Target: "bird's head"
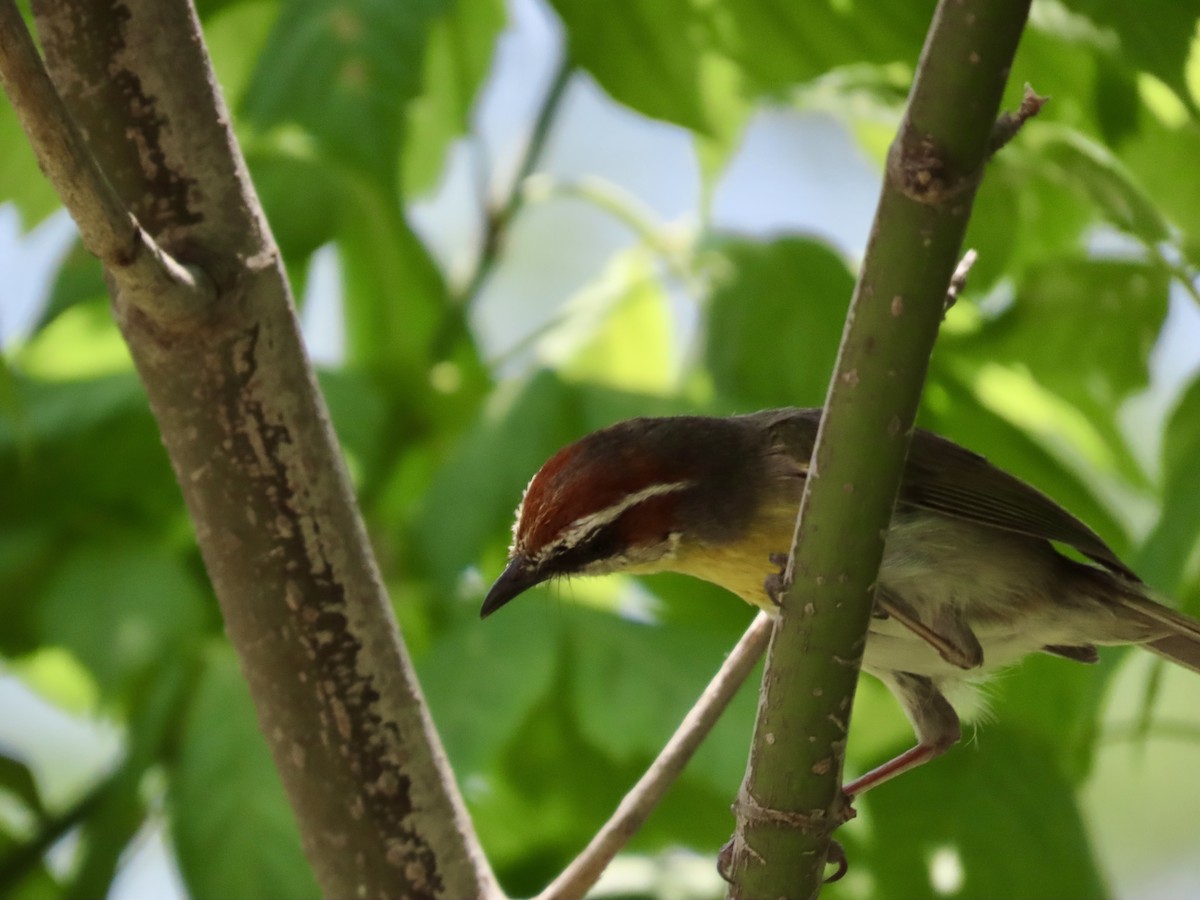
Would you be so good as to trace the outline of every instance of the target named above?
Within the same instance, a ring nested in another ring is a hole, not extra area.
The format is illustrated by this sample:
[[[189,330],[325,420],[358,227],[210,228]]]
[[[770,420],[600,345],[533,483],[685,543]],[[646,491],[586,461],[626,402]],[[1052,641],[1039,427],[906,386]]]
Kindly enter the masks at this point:
[[[560,576],[677,571],[694,574],[746,594],[710,568],[732,554],[752,532],[765,498],[772,495],[772,456],[767,436],[752,418],[669,417],[632,419],[600,430],[560,450],[545,463],[530,482],[517,509],[508,566],[487,594],[480,615],[486,616],[534,585]],[[749,578],[760,592],[769,554],[781,548],[773,547],[754,552],[763,574],[752,571]]]

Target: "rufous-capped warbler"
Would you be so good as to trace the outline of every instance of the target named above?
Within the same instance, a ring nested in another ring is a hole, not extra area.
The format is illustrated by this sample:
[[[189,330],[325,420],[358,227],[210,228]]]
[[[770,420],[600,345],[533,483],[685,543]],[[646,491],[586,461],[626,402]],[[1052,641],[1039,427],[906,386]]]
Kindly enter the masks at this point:
[[[945,751],[960,738],[959,718],[943,692],[1035,651],[1087,663],[1097,661],[1096,645],[1136,644],[1200,673],[1200,623],[1159,603],[1095,532],[1037,490],[949,440],[921,430],[915,431],[886,543],[861,667],[889,686],[912,722],[918,745],[844,788],[852,797]],[[480,614],[489,615],[533,585],[564,575],[681,572],[718,584],[768,612],[776,608],[763,583],[778,568],[771,560],[788,551],[821,410],[788,408],[725,418],[697,417],[637,418],[602,429],[557,452],[532,478],[518,507],[509,564],[487,594]],[[1072,547],[1095,564],[1074,561],[1056,551],[1053,542]]]

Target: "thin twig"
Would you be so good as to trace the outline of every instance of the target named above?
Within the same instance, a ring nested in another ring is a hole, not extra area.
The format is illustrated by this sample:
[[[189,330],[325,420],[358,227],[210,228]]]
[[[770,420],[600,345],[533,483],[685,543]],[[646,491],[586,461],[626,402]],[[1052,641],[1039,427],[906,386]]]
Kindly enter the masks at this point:
[[[645,821],[703,741],[760,659],[768,643],[774,620],[765,613],[759,613],[656,759],[637,783],[625,796],[614,813],[589,844],[554,881],[534,900],[581,900],[621,848]]]
[[[183,286],[196,286],[193,274],[166,255],[142,229],[100,167],[53,84],[20,13],[13,0],[0,0],[0,82],[22,125],[41,167],[76,223],[84,246],[101,260],[114,276],[140,279],[142,284],[167,282]]]
[[[1021,103],[1017,111],[1013,113],[1005,111],[1000,114],[993,128],[988,148],[989,156],[994,154],[1014,138],[1028,120],[1038,114],[1049,98],[1038,95],[1028,83],[1026,82]]]
[[[951,277],[945,298],[944,313],[949,311],[955,304],[960,294],[965,288],[969,274],[977,259],[978,253],[973,249],[968,249],[956,267]]]
[[[475,268],[459,296],[459,305],[469,307],[477,298],[498,261],[508,228],[524,202],[523,184],[539,164],[574,69],[565,50],[535,119],[523,156],[509,188],[505,201],[498,208],[489,206],[481,250]]]

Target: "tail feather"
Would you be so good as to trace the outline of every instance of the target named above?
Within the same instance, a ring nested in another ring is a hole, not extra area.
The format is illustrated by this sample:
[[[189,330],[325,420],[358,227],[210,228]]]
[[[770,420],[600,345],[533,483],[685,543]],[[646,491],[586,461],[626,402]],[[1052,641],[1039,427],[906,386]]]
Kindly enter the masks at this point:
[[[1200,642],[1200,621],[1138,593],[1122,591],[1117,600],[1126,608],[1165,626],[1174,634],[1190,636],[1194,640]]]
[[[1185,635],[1177,634],[1155,640],[1142,645],[1147,649],[1166,659],[1200,674],[1200,641]]]
[[[1143,617],[1166,627],[1170,634],[1147,642],[1141,645],[1158,655],[1200,674],[1200,621],[1140,594],[1122,592],[1119,601],[1123,606]]]

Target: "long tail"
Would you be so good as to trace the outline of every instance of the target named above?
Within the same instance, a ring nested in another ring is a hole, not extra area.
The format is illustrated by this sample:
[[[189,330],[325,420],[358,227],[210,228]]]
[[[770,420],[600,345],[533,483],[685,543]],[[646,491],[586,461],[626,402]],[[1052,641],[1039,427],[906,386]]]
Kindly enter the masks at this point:
[[[1171,633],[1166,636],[1146,642],[1142,646],[1158,655],[1200,674],[1200,621],[1144,596],[1130,592],[1121,592],[1119,603],[1142,616],[1166,627]]]

